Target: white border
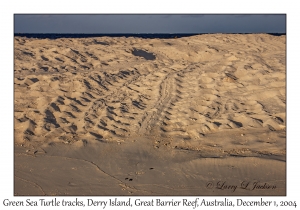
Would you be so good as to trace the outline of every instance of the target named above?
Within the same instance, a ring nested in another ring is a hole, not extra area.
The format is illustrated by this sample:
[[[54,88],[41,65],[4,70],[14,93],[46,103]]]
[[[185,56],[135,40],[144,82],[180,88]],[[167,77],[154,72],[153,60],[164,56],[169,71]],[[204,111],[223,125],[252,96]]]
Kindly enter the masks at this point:
[[[0,88],[1,94],[1,118],[0,122],[1,136],[0,152],[1,172],[0,184],[1,188],[0,205],[2,206],[3,198],[8,198],[13,200],[20,199],[25,199],[25,197],[13,197],[13,95],[13,14],[18,13],[123,13],[197,13],[212,13],[216,14],[223,13],[276,13],[287,14],[287,197],[264,197],[264,199],[279,200],[290,200],[297,201],[300,206],[298,192],[300,188],[298,156],[299,148],[299,136],[297,132],[299,124],[298,114],[299,104],[299,96],[297,84],[299,84],[299,50],[299,14],[294,3],[285,1],[263,0],[239,1],[241,0],[227,1],[222,0],[214,1],[193,1],[189,0],[181,1],[169,1],[167,2],[159,0],[143,1],[109,1],[105,2],[101,1],[67,1],[55,0],[47,1],[27,0],[25,1],[18,0],[14,1],[7,1],[1,3],[1,28],[0,39],[1,47],[0,51],[1,65],[0,64],[1,78]],[[246,200],[254,200],[258,197],[242,197]],[[229,199],[234,199],[237,197],[229,197]],[[223,197],[216,197],[221,200]],[[12,207],[5,207],[11,210]]]

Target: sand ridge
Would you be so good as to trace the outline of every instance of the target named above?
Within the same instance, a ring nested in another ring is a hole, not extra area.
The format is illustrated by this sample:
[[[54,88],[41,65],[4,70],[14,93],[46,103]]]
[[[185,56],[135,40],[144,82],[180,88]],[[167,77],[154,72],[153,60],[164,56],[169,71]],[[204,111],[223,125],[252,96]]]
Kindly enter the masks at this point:
[[[15,37],[14,82],[15,117],[14,126],[15,144],[31,148],[31,152],[43,153],[56,144],[65,144],[73,147],[84,148],[86,144],[107,143],[118,145],[133,144],[140,139],[148,139],[150,147],[157,150],[164,149],[193,152],[202,158],[239,156],[240,157],[263,157],[285,161],[286,149],[286,71],[285,36],[275,36],[264,34],[214,34],[210,35],[200,35],[175,39],[156,39],[99,37],[95,38],[62,38],[53,40]],[[155,55],[148,60],[132,53],[139,50]]]
[[[102,38],[46,40],[15,38],[15,138],[17,142],[28,141],[76,141],[82,139],[108,139],[113,140],[138,135],[154,135],[182,139],[192,145],[198,145],[212,134],[230,130],[241,134],[248,131],[270,133],[277,130],[279,137],[285,128],[285,55],[281,52],[285,47],[285,37],[275,37],[268,35],[220,35],[211,36],[204,35],[174,40],[166,40],[130,38]],[[156,54],[157,59],[152,62],[131,54],[132,45]],[[248,144],[257,144],[249,137]],[[284,152],[283,143],[278,153]],[[272,59],[264,60],[264,55]],[[271,42],[279,44],[266,45]],[[260,143],[267,141],[261,138]],[[170,142],[175,147],[177,143]],[[271,142],[269,148],[275,145]],[[269,147],[266,142],[264,148]]]

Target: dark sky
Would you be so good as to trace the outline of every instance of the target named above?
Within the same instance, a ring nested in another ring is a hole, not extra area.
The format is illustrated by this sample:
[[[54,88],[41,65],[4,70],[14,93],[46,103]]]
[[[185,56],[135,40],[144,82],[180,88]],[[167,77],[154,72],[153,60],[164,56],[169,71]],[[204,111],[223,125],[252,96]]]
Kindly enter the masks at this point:
[[[169,14],[165,15],[161,14],[128,14],[76,15],[67,15],[39,14],[34,15],[14,14],[14,32],[17,33],[286,33],[286,14],[268,14],[264,15],[260,14],[248,14],[222,15],[178,14]]]

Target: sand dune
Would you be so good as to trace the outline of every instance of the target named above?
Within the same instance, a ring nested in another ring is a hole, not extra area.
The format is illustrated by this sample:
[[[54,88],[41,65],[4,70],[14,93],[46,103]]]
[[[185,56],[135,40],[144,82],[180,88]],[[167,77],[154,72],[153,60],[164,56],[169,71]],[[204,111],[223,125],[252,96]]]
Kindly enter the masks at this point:
[[[41,167],[39,163],[32,163],[38,159],[43,163],[52,160],[49,167],[55,167],[55,162],[60,162],[59,157],[65,157],[66,164],[78,165],[94,163],[100,168],[105,166],[111,176],[113,188],[109,191],[85,189],[84,194],[99,195],[110,195],[126,194],[119,185],[131,177],[115,178],[129,173],[132,162],[149,162],[163,170],[175,170],[171,173],[156,184],[149,174],[141,183],[125,183],[132,195],[168,195],[227,194],[223,191],[203,191],[204,186],[191,190],[175,190],[177,181],[183,186],[208,181],[209,175],[199,175],[196,168],[213,163],[210,158],[219,158],[212,164],[215,170],[220,170],[224,177],[233,176],[221,166],[231,164],[240,167],[240,173],[235,178],[239,180],[246,176],[251,180],[255,173],[239,163],[237,158],[243,157],[247,165],[257,162],[259,166],[255,170],[264,170],[264,164],[268,162],[275,167],[273,176],[260,174],[262,181],[272,181],[285,180],[286,135],[286,71],[285,36],[274,36],[263,34],[242,35],[215,34],[172,39],[115,38],[108,37],[71,39],[65,38],[52,40],[15,37],[14,66],[14,119],[14,137],[16,150],[15,183],[15,194],[36,194],[59,195],[64,194],[58,187],[56,192],[47,185],[45,172],[36,172],[30,175],[21,165]],[[77,177],[78,181],[84,185],[84,178],[88,183],[97,182],[106,182],[103,174],[93,181],[88,176],[93,176],[95,166],[89,165],[86,177]],[[271,192],[263,191],[247,192],[239,190],[238,194],[285,194],[285,181],[282,181],[276,191]],[[22,177],[27,180],[27,184],[33,180],[40,180],[40,184],[32,185],[30,189],[21,183]],[[107,159],[100,160],[95,151],[107,154]],[[72,190],[65,194],[80,194],[78,188]],[[63,180],[68,180],[67,172],[62,172]],[[187,177],[182,171],[193,171]],[[136,151],[144,151],[138,154],[131,160]],[[160,157],[163,163],[158,163],[156,157]],[[38,187],[48,189],[39,192]],[[118,151],[114,155],[107,151]],[[177,153],[183,158],[175,158]],[[91,151],[85,158],[86,151]]]

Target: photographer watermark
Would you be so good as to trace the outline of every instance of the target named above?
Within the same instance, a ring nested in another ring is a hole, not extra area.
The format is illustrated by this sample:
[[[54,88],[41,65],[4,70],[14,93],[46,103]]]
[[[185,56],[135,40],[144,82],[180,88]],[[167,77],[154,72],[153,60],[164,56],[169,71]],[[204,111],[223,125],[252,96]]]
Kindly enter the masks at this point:
[[[274,190],[276,189],[276,185],[265,182],[255,181],[243,181],[239,183],[236,184],[230,183],[226,181],[210,181],[206,183],[206,188],[209,189],[225,190],[229,191],[234,192],[238,189],[253,191],[256,190]]]

